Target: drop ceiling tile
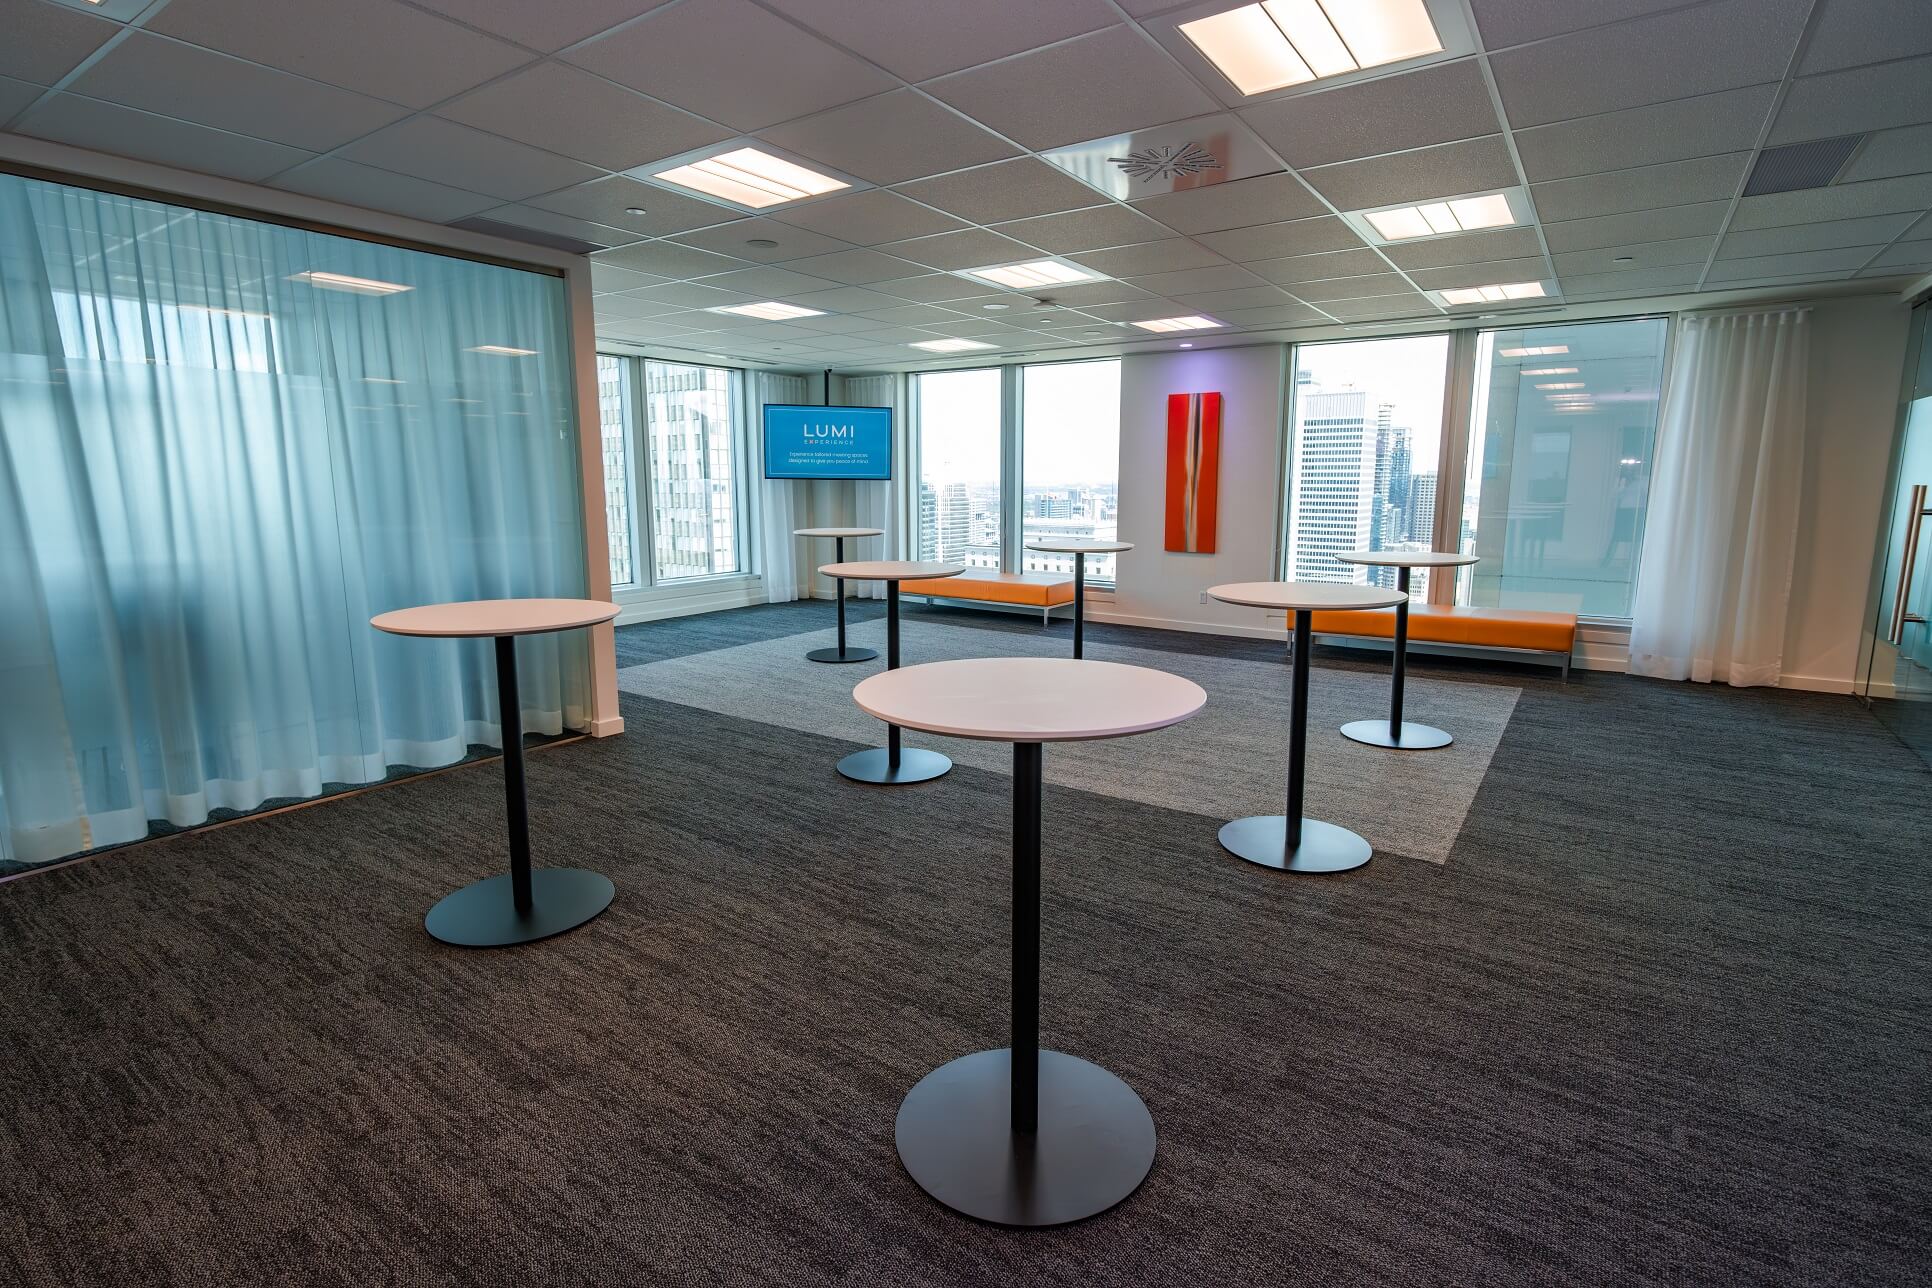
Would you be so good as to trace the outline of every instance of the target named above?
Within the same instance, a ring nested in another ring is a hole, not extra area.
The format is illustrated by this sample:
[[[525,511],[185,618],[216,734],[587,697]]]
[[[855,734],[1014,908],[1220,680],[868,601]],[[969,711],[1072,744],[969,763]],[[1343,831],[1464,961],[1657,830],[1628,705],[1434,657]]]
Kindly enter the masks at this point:
[[[1169,229],[1128,206],[1111,204],[1053,214],[996,225],[996,231],[1057,254],[1071,254],[1083,251],[1142,243],[1171,234]]]
[[[1900,242],[1881,253],[1873,262],[1872,267],[1876,269],[1904,267],[1915,267],[1922,264],[1932,263],[1932,240],[1921,239]]]
[[[1093,206],[1105,198],[1096,190],[1037,158],[1023,157],[899,185],[896,192],[976,223],[986,224]]]
[[[1149,274],[1218,265],[1227,262],[1224,257],[1190,239],[1170,237],[1163,240],[1077,253],[1070,257],[1076,262],[1095,271],[1118,277]]]
[[[1233,264],[1140,276],[1129,279],[1133,285],[1156,294],[1174,296],[1184,293],[1195,294],[1267,285],[1259,276],[1242,267]]]
[[[15,132],[89,149],[255,183],[313,157],[312,152],[216,130],[75,95],[59,94],[11,126]]]
[[[913,91],[901,89],[762,131],[762,136],[774,144],[876,184],[892,184],[1015,156],[1020,150],[976,124]]]
[[[630,291],[663,284],[668,280],[653,274],[642,273],[609,264],[594,258],[591,263],[591,271],[594,293],[600,294]]]
[[[1216,315],[1219,320],[1232,326],[1244,328],[1261,328],[1318,324],[1328,320],[1326,315],[1311,307],[1290,303],[1280,306],[1226,311]]]
[[[926,87],[932,94],[1008,137],[1037,150],[1094,139],[1216,111],[1217,105],[1179,66],[1172,57],[1134,27],[1118,26],[930,82]]]
[[[1560,276],[1646,270],[1669,266],[1696,265],[1700,268],[1710,257],[1717,243],[1714,235],[1666,240],[1657,242],[1614,245],[1584,251],[1553,253],[1553,261]]]
[[[1404,295],[1323,302],[1321,310],[1342,321],[1361,321],[1394,318],[1439,318],[1443,312],[1431,304],[1427,297],[1413,291]]]
[[[1239,115],[1293,167],[1305,168],[1397,151],[1498,134],[1501,128],[1479,65],[1471,59],[1241,108]]]
[[[821,316],[796,319],[795,324],[802,328],[833,335],[874,330],[878,325],[875,321],[861,316],[828,313]],[[803,297],[796,297],[784,302],[796,302]]]
[[[1714,261],[1705,279],[1707,284],[1753,280],[1765,277],[1805,275],[1845,276],[1862,267],[1878,253],[1874,248],[1855,248],[1807,252],[1796,254],[1741,258]]]
[[[1731,228],[1735,230],[1776,227],[1790,224],[1932,209],[1932,175],[1919,175],[1854,183],[1842,183],[1824,188],[1741,198]]]
[[[616,318],[607,322],[600,317],[597,328],[599,334],[632,340],[647,340],[701,336],[707,334],[689,326],[666,320],[652,320]]]
[[[606,248],[623,246],[647,239],[644,235],[637,232],[559,214],[518,203],[507,203],[482,212],[483,217],[519,228],[570,238]]]
[[[1294,284],[1383,272],[1388,269],[1388,262],[1373,249],[1363,248],[1319,254],[1286,257],[1249,263],[1245,267],[1271,282],[1293,288]]]
[[[1696,287],[1702,276],[1705,262],[1701,257],[1697,262],[1620,272],[1564,275],[1559,279],[1565,298],[1574,298],[1582,295],[1614,293],[1628,297],[1654,291]]]
[[[1400,153],[1310,169],[1302,177],[1340,210],[1351,211],[1404,202],[1418,202],[1514,185],[1519,181],[1516,168],[1501,137],[1491,136]]]
[[[1341,220],[1331,215],[1195,235],[1197,241],[1233,261],[1249,262],[1361,248],[1363,241]]]
[[[660,237],[743,219],[743,213],[623,176],[612,176],[536,197],[527,205],[605,225],[634,230],[647,236]],[[643,215],[631,215],[630,209],[643,209]]]
[[[942,325],[960,322],[961,314],[933,304],[902,304],[868,313],[864,316],[877,323],[891,325]]]
[[[39,3],[34,0],[0,0],[0,30],[8,34],[0,43],[0,74],[41,86],[51,86],[112,37],[123,30],[122,24],[56,5]]]
[[[1082,311],[1106,321],[1120,323],[1187,315],[1190,311],[1176,300],[1155,298],[1147,300],[1111,305],[1096,305]]]
[[[609,170],[623,170],[724,140],[730,134],[711,123],[564,64],[547,61],[519,71],[439,108],[436,115]]]
[[[751,218],[720,226],[679,234],[670,239],[678,243],[757,262],[774,263],[853,249],[849,243],[767,218]],[[772,241],[778,244],[772,247],[750,246],[751,241]]]
[[[692,282],[673,282],[626,293],[626,298],[658,302],[683,309],[708,310],[727,305],[753,302],[757,298],[740,292]],[[717,323],[721,326],[734,324],[728,321]]]
[[[1799,73],[1806,75],[1932,52],[1932,25],[1923,0],[1834,0],[1820,7]]]
[[[1137,208],[1174,230],[1190,235],[1311,217],[1328,213],[1322,202],[1291,174],[1282,173],[1217,184],[1189,191],[1163,194],[1133,203]]]
[[[672,279],[687,279],[725,273],[744,267],[743,261],[665,241],[650,241],[598,253],[598,260],[617,266]]]
[[[917,302],[944,302],[979,297],[990,299],[1004,298],[1006,293],[949,273],[935,273],[910,277],[890,279],[869,284],[870,289]]]
[[[391,212],[433,222],[448,222],[488,211],[498,205],[497,199],[358,164],[336,157],[320,157],[276,179],[273,186],[352,205]]]
[[[1393,296],[1413,292],[1413,287],[1401,274],[1382,272],[1358,276],[1302,283],[1289,288],[1296,297],[1312,303],[1323,303],[1338,300]]]
[[[1866,143],[1843,174],[1842,181],[1855,182],[1932,172],[1932,124],[1878,131]]]
[[[837,287],[831,289],[787,296],[784,302],[819,310],[829,314],[857,314],[881,311],[903,306],[906,302],[896,297],[860,287]]]
[[[1932,122],[1932,56],[1797,79],[1790,86],[1769,139],[1771,145],[1837,136],[1864,131]],[[1932,16],[1926,17],[1925,25],[1932,29]]]
[[[873,189],[827,198],[771,215],[774,219],[861,246],[870,246],[963,228],[962,222],[950,215],[931,210],[893,192]]]
[[[756,266],[704,277],[704,285],[738,291],[762,299],[788,299],[794,296],[835,288],[838,284],[827,279],[772,266]]]
[[[943,330],[928,330],[911,327],[889,327],[856,335],[855,338],[873,345],[891,344],[896,345],[940,338],[949,333]]]
[[[866,249],[855,249],[795,260],[788,265],[793,271],[850,285],[863,285],[909,275],[916,266],[894,255]],[[892,248],[908,243],[891,243]],[[940,236],[956,236],[960,234],[943,234]]]
[[[1511,126],[1517,129],[1782,79],[1801,32],[1812,0],[1718,0],[1709,4],[1570,35],[1492,55],[1489,61]]]
[[[1288,307],[1294,304],[1294,298],[1281,288],[1269,285],[1179,295],[1179,301],[1192,310],[1207,312],[1218,316],[1224,310],[1272,308]]]
[[[146,23],[146,29],[414,108],[424,108],[530,61],[528,51],[392,0],[331,0],[326,4],[262,4],[255,0],[172,0]]]
[[[1392,262],[1404,270],[1433,268],[1542,255],[1542,246],[1533,227],[1516,227],[1384,246],[1383,251]]]
[[[975,0],[967,5],[954,0],[771,0],[773,6],[806,26],[913,83],[1111,26],[1119,17],[1105,0]]]
[[[1589,250],[1622,244],[1658,241],[1714,234],[1722,227],[1730,204],[1722,201],[1544,224],[1545,239],[1552,252]]]
[[[755,130],[894,88],[892,78],[746,0],[689,0],[649,12],[643,19],[564,52],[563,59],[737,130]]]
[[[1643,15],[1678,6],[1683,0],[1595,0],[1588,4],[1564,4],[1541,0],[1470,0],[1486,48],[1494,50]]]
[[[5,123],[45,93],[45,87],[6,77],[0,75],[0,126]]]
[[[993,337],[1010,338],[1022,329],[988,318],[955,318],[946,323],[942,329],[948,334],[960,337]]]
[[[1737,152],[1531,185],[1537,216],[1546,221],[1561,221],[1716,200],[1728,200],[1738,192],[1752,153]]]
[[[339,154],[348,159],[470,191],[484,192],[513,202],[598,178],[598,171],[579,163],[434,116],[414,116],[341,148]]]
[[[599,33],[668,2],[664,0],[572,0],[568,3],[533,3],[529,0],[418,0],[425,7],[498,36],[547,53]]]
[[[668,301],[621,294],[606,294],[594,298],[594,312],[599,322],[622,320],[631,321],[669,316],[688,311],[685,306]]]
[[[1697,157],[1753,150],[1776,94],[1777,85],[1764,85],[1513,131],[1525,174],[1534,183]]]
[[[328,85],[136,30],[109,50],[68,87],[73,92],[158,114],[312,151],[326,151],[401,119],[408,109]]]
[[[909,261],[931,268],[950,270],[992,266],[1038,257],[1037,250],[1008,237],[981,229],[966,230],[888,244],[880,249]],[[899,272],[885,276],[909,276],[903,266]]]
[[[1724,237],[1718,251],[1719,260],[1855,247],[1878,247],[1886,245],[1905,232],[1920,217],[1913,212],[1888,215],[1734,231]]]
[[[1551,275],[1551,268],[1540,255],[1533,258],[1469,264],[1409,271],[1408,275],[1416,286],[1429,290],[1458,289],[1489,285],[1545,280]]]

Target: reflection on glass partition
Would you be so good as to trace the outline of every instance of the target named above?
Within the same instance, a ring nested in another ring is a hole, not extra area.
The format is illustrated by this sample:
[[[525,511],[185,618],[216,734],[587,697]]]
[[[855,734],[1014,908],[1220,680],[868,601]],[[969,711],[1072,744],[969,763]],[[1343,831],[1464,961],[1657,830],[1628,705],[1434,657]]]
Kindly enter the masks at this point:
[[[1475,395],[1461,526],[1461,548],[1481,558],[1462,580],[1457,602],[1481,606],[1552,610],[1613,619],[1627,618],[1641,546],[1663,372],[1667,323],[1656,318],[1489,331],[1479,336]]]
[[[1117,538],[1121,363],[1117,360],[1029,365],[1022,369],[1022,520],[1024,542],[1075,539],[1113,540]],[[1075,558],[1085,558],[1088,581],[1109,586],[1116,580],[1115,554],[1079,556],[1021,549],[1023,571],[1073,574]]]

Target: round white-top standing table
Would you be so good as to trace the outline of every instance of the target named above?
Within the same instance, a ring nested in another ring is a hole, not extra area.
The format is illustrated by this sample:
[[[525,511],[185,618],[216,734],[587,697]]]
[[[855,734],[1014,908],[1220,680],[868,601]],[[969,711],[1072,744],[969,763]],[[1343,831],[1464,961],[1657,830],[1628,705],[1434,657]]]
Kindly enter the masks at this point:
[[[427,914],[424,927],[436,939],[459,946],[484,947],[526,943],[568,931],[602,913],[614,896],[613,882],[599,873],[573,868],[531,869],[520,703],[514,637],[583,628],[611,621],[621,611],[614,603],[576,599],[515,599],[456,602],[396,610],[372,617],[371,626],[391,634],[422,637],[494,637],[511,872],[477,882],[440,900]]]
[[[1014,744],[1011,1043],[1008,1048],[973,1052],[933,1070],[907,1093],[896,1118],[896,1145],[907,1172],[933,1198],[971,1217],[1008,1226],[1050,1226],[1083,1219],[1113,1207],[1136,1189],[1151,1168],[1156,1146],[1154,1124],[1142,1100],[1124,1081],[1094,1063],[1039,1047],[1040,864],[1043,743],[1122,737],[1174,725],[1201,710],[1207,695],[1192,681],[1148,668],[1074,659],[998,658],[932,663],[870,676],[853,690],[856,704],[883,721],[950,736]]]
[[[1409,606],[1407,599],[1395,606],[1395,625],[1392,652],[1391,706],[1389,720],[1359,720],[1343,725],[1339,731],[1346,737],[1365,744],[1398,749],[1432,749],[1451,745],[1453,735],[1432,726],[1403,722],[1403,709]],[[1478,556],[1452,552],[1364,551],[1337,554],[1339,561],[1360,566],[1397,568],[1397,589],[1407,595],[1413,568],[1455,568],[1478,563]]]
[[[847,642],[845,596],[842,579],[836,579],[837,648],[820,648],[809,651],[806,656],[815,662],[838,663],[866,661],[878,657],[877,650],[861,647],[848,649]],[[882,529],[863,527],[816,527],[795,529],[793,536],[810,539],[829,538],[835,540],[835,562],[845,562],[845,542],[847,538],[858,539],[885,535]]]
[[[838,773],[851,780],[881,785],[900,785],[926,781],[948,772],[953,764],[947,756],[926,749],[903,749],[900,726],[889,723],[887,747],[852,753],[837,764]],[[841,579],[884,581],[887,586],[887,670],[899,668],[900,646],[900,585],[901,581],[956,576],[966,572],[964,565],[926,561],[857,561],[821,566],[819,573]]]
[[[1292,702],[1287,807],[1285,815],[1245,817],[1225,824],[1218,835],[1222,846],[1238,856],[1259,865],[1301,873],[1343,872],[1368,863],[1373,850],[1365,839],[1348,829],[1302,815],[1307,733],[1307,708],[1313,611],[1381,609],[1406,601],[1406,593],[1374,587],[1340,583],[1250,582],[1209,587],[1207,594],[1222,602],[1285,611],[1293,618]]]
[[[1066,553],[1074,555],[1074,579],[1073,658],[1083,658],[1084,592],[1084,573],[1086,556],[1090,554],[1118,553],[1133,550],[1133,543],[1106,540],[1069,538],[1061,541],[1047,540],[1027,543],[1026,549],[1046,553]]]

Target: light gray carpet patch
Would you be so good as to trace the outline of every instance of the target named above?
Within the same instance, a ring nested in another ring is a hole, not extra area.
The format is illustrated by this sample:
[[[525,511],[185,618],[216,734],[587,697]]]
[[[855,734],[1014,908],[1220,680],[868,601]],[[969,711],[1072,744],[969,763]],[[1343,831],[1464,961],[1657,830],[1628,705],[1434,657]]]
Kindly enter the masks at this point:
[[[1405,716],[1453,732],[1455,744],[1436,751],[1397,752],[1362,746],[1339,735],[1340,724],[1388,712],[1387,673],[1361,673],[1317,667],[1311,679],[1305,814],[1357,830],[1379,851],[1445,863],[1520,695],[1519,688],[1409,677]],[[1124,739],[1053,745],[1044,758],[1048,782],[1221,819],[1284,812],[1291,670],[1286,660],[1261,662],[1090,642],[1088,658],[1151,667],[1191,678],[1210,695],[1202,713],[1170,729]],[[850,690],[884,662],[842,665],[813,664],[802,655],[811,648],[835,644],[835,631],[828,629],[622,668],[618,687],[639,695],[861,743],[884,743],[885,726],[856,708]],[[902,664],[996,655],[1066,656],[1070,650],[1065,631],[1033,636],[909,620],[904,624]],[[906,744],[940,750],[961,764],[1010,773],[1010,747],[907,731]],[[884,622],[854,624],[849,642],[884,650]]]

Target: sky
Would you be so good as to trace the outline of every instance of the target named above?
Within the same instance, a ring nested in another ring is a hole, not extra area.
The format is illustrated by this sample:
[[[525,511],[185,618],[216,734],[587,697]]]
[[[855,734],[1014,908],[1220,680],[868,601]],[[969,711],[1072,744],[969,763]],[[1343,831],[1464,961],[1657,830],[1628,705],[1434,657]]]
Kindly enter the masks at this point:
[[[1411,428],[1412,469],[1422,473],[1437,469],[1449,339],[1446,335],[1423,336],[1302,345],[1297,348],[1297,367],[1312,374],[1314,384],[1327,392],[1355,388],[1369,392],[1369,418],[1373,422],[1375,406],[1384,401],[1394,404],[1393,424]]]

